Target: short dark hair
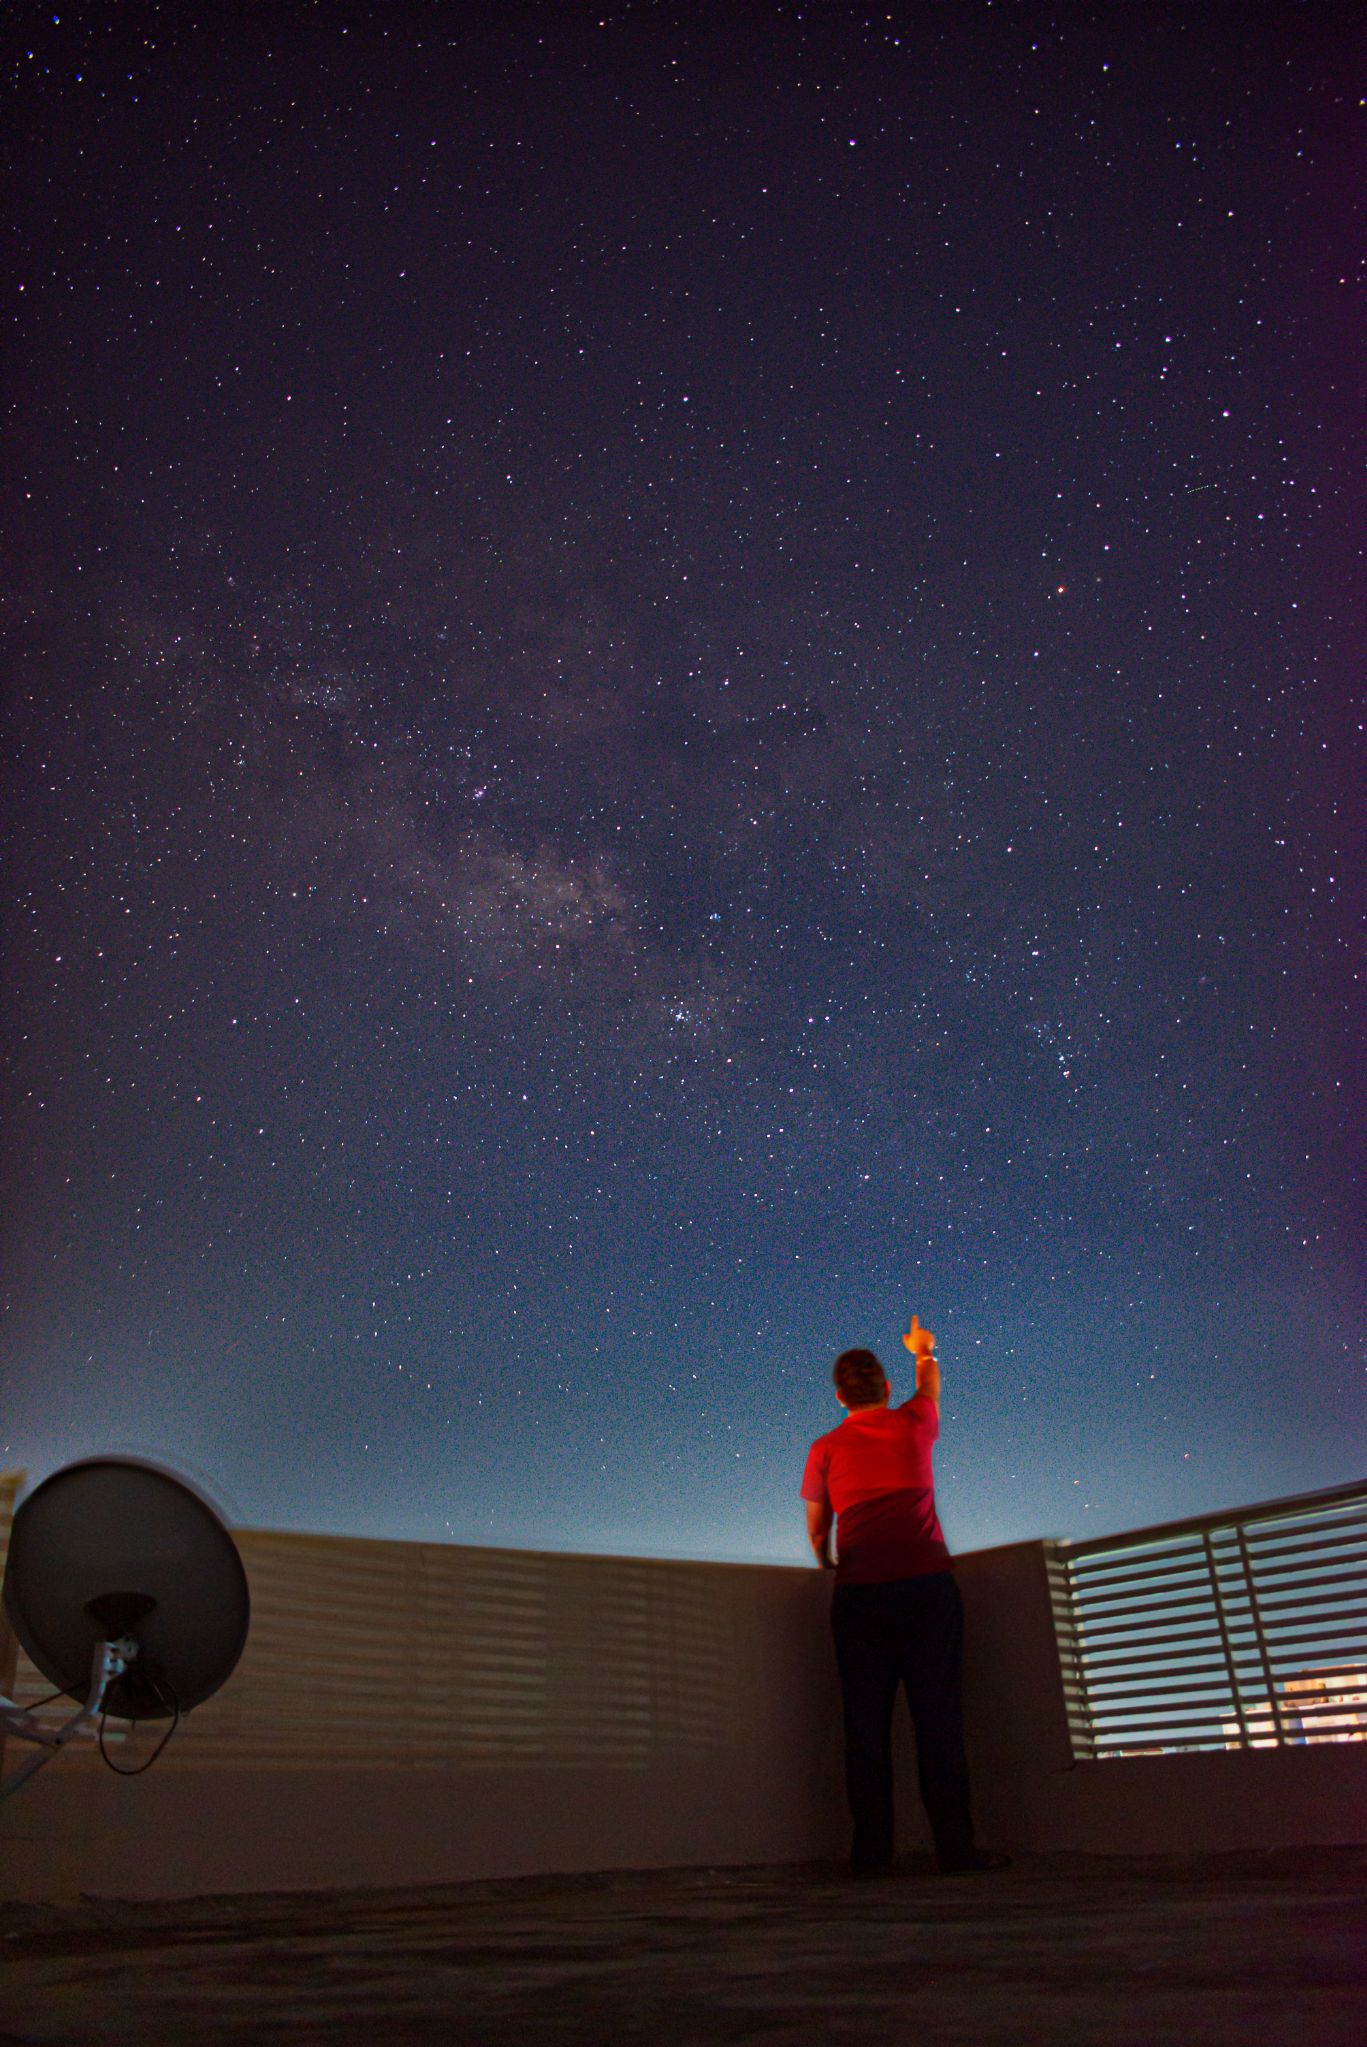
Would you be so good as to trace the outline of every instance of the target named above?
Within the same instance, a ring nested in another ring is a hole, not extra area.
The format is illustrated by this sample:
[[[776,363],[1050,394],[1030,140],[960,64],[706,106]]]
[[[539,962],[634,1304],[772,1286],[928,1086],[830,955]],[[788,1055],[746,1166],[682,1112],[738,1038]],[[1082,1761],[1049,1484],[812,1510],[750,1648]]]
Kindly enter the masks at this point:
[[[852,1348],[844,1351],[837,1357],[832,1375],[838,1395],[848,1408],[857,1408],[878,1405],[887,1389],[886,1375],[880,1361],[872,1351],[864,1348]]]

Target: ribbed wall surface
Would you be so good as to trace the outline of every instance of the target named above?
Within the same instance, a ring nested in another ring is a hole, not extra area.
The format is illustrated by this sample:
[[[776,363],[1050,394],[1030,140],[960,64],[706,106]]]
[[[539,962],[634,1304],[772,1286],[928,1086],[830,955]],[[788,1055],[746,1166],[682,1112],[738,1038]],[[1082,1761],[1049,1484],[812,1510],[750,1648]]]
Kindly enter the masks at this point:
[[[252,1593],[252,1623],[241,1665],[226,1690],[188,1717],[156,1767],[263,1765],[393,1766],[399,1764],[638,1766],[662,1754],[701,1751],[726,1742],[735,1701],[731,1625],[706,1566],[244,1532],[237,1537]],[[50,1688],[21,1654],[11,1696],[30,1706]],[[73,1709],[61,1700],[39,1710],[54,1723]]]

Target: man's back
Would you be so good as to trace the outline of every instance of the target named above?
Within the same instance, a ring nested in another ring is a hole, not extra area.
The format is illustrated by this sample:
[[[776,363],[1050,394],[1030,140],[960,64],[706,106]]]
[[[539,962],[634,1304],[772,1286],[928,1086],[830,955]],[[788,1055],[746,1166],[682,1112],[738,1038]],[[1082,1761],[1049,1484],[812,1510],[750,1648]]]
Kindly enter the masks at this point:
[[[837,1517],[838,1577],[841,1583],[877,1583],[949,1569],[950,1560],[934,1505],[932,1447],[938,1434],[938,1409],[933,1401],[920,1393],[896,1409],[881,1404],[852,1410],[841,1424],[811,1445],[802,1487],[804,1500],[827,1503]]]

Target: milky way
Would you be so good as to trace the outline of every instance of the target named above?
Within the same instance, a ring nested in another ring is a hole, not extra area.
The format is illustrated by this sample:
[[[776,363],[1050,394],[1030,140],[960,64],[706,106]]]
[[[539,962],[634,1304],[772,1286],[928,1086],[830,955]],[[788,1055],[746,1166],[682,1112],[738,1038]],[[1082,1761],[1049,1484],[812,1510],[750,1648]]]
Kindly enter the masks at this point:
[[[499,1543],[803,1560],[798,1484],[806,1443],[830,1424],[834,1351],[869,1342],[895,1365],[909,1311],[937,1329],[945,1373],[941,1508],[954,1545],[1126,1527],[1361,1475],[1361,620],[1352,602],[1360,39],[1346,13],[1300,8],[1272,27],[1177,10],[666,8],[247,7],[36,11],[11,30],[3,592],[10,689],[5,1459],[34,1473],[100,1448],[136,1449],[199,1475],[244,1521]]]

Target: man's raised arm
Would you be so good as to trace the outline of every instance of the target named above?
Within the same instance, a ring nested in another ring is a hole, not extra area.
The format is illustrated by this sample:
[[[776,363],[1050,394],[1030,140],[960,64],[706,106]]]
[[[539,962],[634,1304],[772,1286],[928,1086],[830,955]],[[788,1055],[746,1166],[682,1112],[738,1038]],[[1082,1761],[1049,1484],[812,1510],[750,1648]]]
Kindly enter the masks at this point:
[[[916,1392],[930,1399],[938,1408],[941,1392],[941,1378],[939,1365],[934,1353],[935,1335],[920,1325],[918,1317],[912,1316],[909,1332],[903,1337],[904,1346],[914,1355],[916,1363]]]

